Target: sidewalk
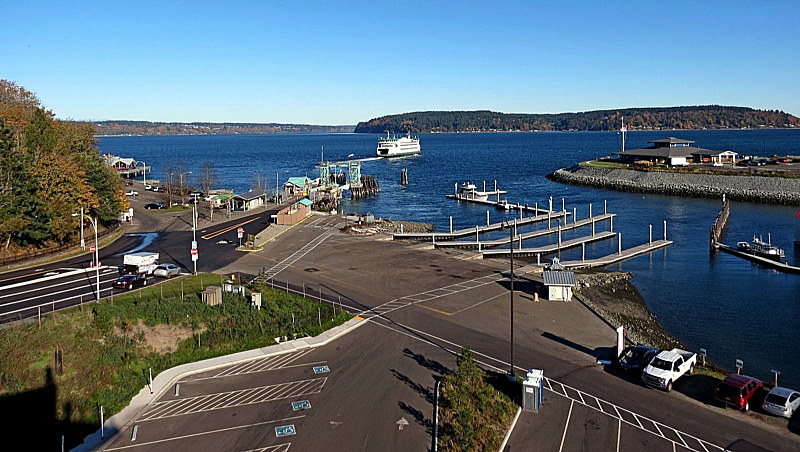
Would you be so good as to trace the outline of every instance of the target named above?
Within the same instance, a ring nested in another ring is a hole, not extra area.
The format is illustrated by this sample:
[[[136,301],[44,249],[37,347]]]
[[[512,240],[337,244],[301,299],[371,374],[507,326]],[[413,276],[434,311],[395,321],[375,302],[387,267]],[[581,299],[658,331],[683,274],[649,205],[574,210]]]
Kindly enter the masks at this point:
[[[179,380],[184,377],[211,370],[232,365],[267,356],[276,355],[309,348],[313,348],[325,345],[364,324],[363,319],[354,318],[343,324],[327,331],[315,337],[306,337],[258,349],[233,354],[178,366],[163,371],[154,378],[152,392],[147,385],[133,398],[128,406],[104,422],[105,437],[101,437],[100,430],[91,435],[87,436],[82,444],[71,450],[73,452],[88,452],[96,449],[122,431],[124,427],[135,421],[138,417],[148,406],[159,398]]]

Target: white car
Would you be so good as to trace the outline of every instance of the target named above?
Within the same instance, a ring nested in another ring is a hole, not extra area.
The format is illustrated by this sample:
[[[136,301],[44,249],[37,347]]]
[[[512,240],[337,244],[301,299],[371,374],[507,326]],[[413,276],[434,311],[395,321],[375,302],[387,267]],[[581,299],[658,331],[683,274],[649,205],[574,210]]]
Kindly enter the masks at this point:
[[[765,398],[762,407],[765,412],[775,415],[787,418],[791,418],[800,405],[800,392],[782,387],[774,387]]]
[[[153,190],[153,186],[151,185],[145,185],[145,190]]]
[[[172,276],[176,276],[180,274],[180,269],[177,265],[171,264],[159,264],[154,271],[153,274],[155,276],[167,278],[171,278]]]
[[[132,190],[128,192],[125,194],[128,196],[137,196],[140,194],[136,191]]]

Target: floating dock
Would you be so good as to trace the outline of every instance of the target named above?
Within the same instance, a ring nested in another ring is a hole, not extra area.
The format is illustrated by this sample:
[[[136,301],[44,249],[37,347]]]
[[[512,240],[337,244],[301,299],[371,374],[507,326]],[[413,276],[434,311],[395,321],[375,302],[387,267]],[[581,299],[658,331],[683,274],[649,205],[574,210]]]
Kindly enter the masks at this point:
[[[604,214],[578,221],[568,222],[564,226],[552,227],[549,224],[547,229],[534,231],[517,235],[516,230],[513,239],[515,243],[544,236],[578,228],[591,225],[592,229],[592,236],[595,236],[595,224],[608,219],[611,223],[611,230],[613,233],[613,217],[617,215],[612,213],[610,214]],[[437,248],[451,248],[474,249],[494,248],[507,245],[511,242],[511,238],[507,237],[501,239],[482,241],[450,241],[435,244]],[[517,221],[516,226],[521,225]],[[546,217],[546,215],[540,217]]]
[[[560,263],[565,267],[571,269],[577,269],[597,267],[603,267],[629,259],[671,245],[674,241],[666,240],[657,240],[649,243],[626,249],[622,249],[617,253],[594,259],[575,261],[561,261]]]
[[[435,232],[429,233],[396,233],[392,234],[392,240],[408,240],[431,241],[450,241],[455,239],[472,235],[479,237],[479,234],[501,230],[505,224],[501,222],[487,225],[453,231],[446,233],[439,233]],[[563,218],[566,223],[567,217],[572,214],[569,212],[551,212],[550,215],[542,215],[527,217],[515,220],[517,227],[533,223]],[[507,238],[505,243],[509,243]]]
[[[800,267],[788,265],[788,263],[774,260],[739,251],[736,249],[727,245],[717,242],[714,247],[719,250],[745,259],[785,273],[800,274]]]
[[[541,247],[529,248],[514,248],[513,255],[520,257],[530,257],[539,256],[546,254],[557,253],[558,251],[584,245],[587,243],[603,240],[617,238],[617,233],[606,231],[594,235],[581,237],[565,241],[559,243],[546,245]],[[482,251],[483,259],[506,257],[511,254],[511,249],[495,249],[491,250]]]

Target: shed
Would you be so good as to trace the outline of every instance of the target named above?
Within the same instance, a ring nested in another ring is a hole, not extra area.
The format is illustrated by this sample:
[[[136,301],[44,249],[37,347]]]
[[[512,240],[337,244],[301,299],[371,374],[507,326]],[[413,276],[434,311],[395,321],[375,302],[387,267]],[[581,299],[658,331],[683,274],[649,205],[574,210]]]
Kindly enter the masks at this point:
[[[290,177],[284,185],[284,190],[288,196],[304,196],[308,194],[311,190],[311,180],[307,177]]]
[[[264,205],[266,196],[266,190],[251,190],[248,192],[236,195],[231,198],[233,210],[236,211],[247,211],[260,206]]]
[[[574,273],[569,271],[543,271],[542,275],[544,284],[548,291],[548,299],[552,301],[571,301],[572,297],[572,289],[575,285],[575,280]]]
[[[222,303],[222,288],[219,286],[208,286],[201,294],[201,298],[203,302],[210,306],[218,305]]]
[[[275,217],[276,219],[276,224],[281,225],[294,225],[311,214],[311,208],[312,202],[304,197],[303,199],[279,211]]]

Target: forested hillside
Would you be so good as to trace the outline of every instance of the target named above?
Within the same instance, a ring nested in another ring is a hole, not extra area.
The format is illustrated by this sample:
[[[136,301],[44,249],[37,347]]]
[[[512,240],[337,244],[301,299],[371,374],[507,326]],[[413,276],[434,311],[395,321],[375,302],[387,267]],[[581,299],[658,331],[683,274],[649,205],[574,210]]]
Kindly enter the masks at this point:
[[[111,120],[94,122],[98,135],[212,135],[235,134],[310,133],[321,133],[352,132],[354,126],[328,126],[297,124],[284,124],[270,123],[266,124],[254,123],[181,123],[175,122],[171,123],[140,121]]]
[[[623,116],[626,126],[633,130],[753,128],[771,127],[775,128],[800,127],[800,118],[777,110],[760,110],[744,107],[709,106],[670,107],[666,108],[636,108],[594,111],[577,113],[541,114],[510,114],[487,111],[434,111],[407,113],[382,117],[359,123],[355,129],[355,133],[381,133],[388,131],[393,133],[501,131],[595,131],[620,129]]]
[[[121,212],[128,207],[121,179],[114,170],[104,164],[95,145],[94,128],[89,124],[55,120],[52,112],[45,110],[35,95],[12,82],[0,79],[0,253],[13,251],[14,248],[25,248],[68,243],[79,234],[80,216],[72,217],[83,206],[87,214],[98,219],[101,225],[108,225],[116,221]]]

